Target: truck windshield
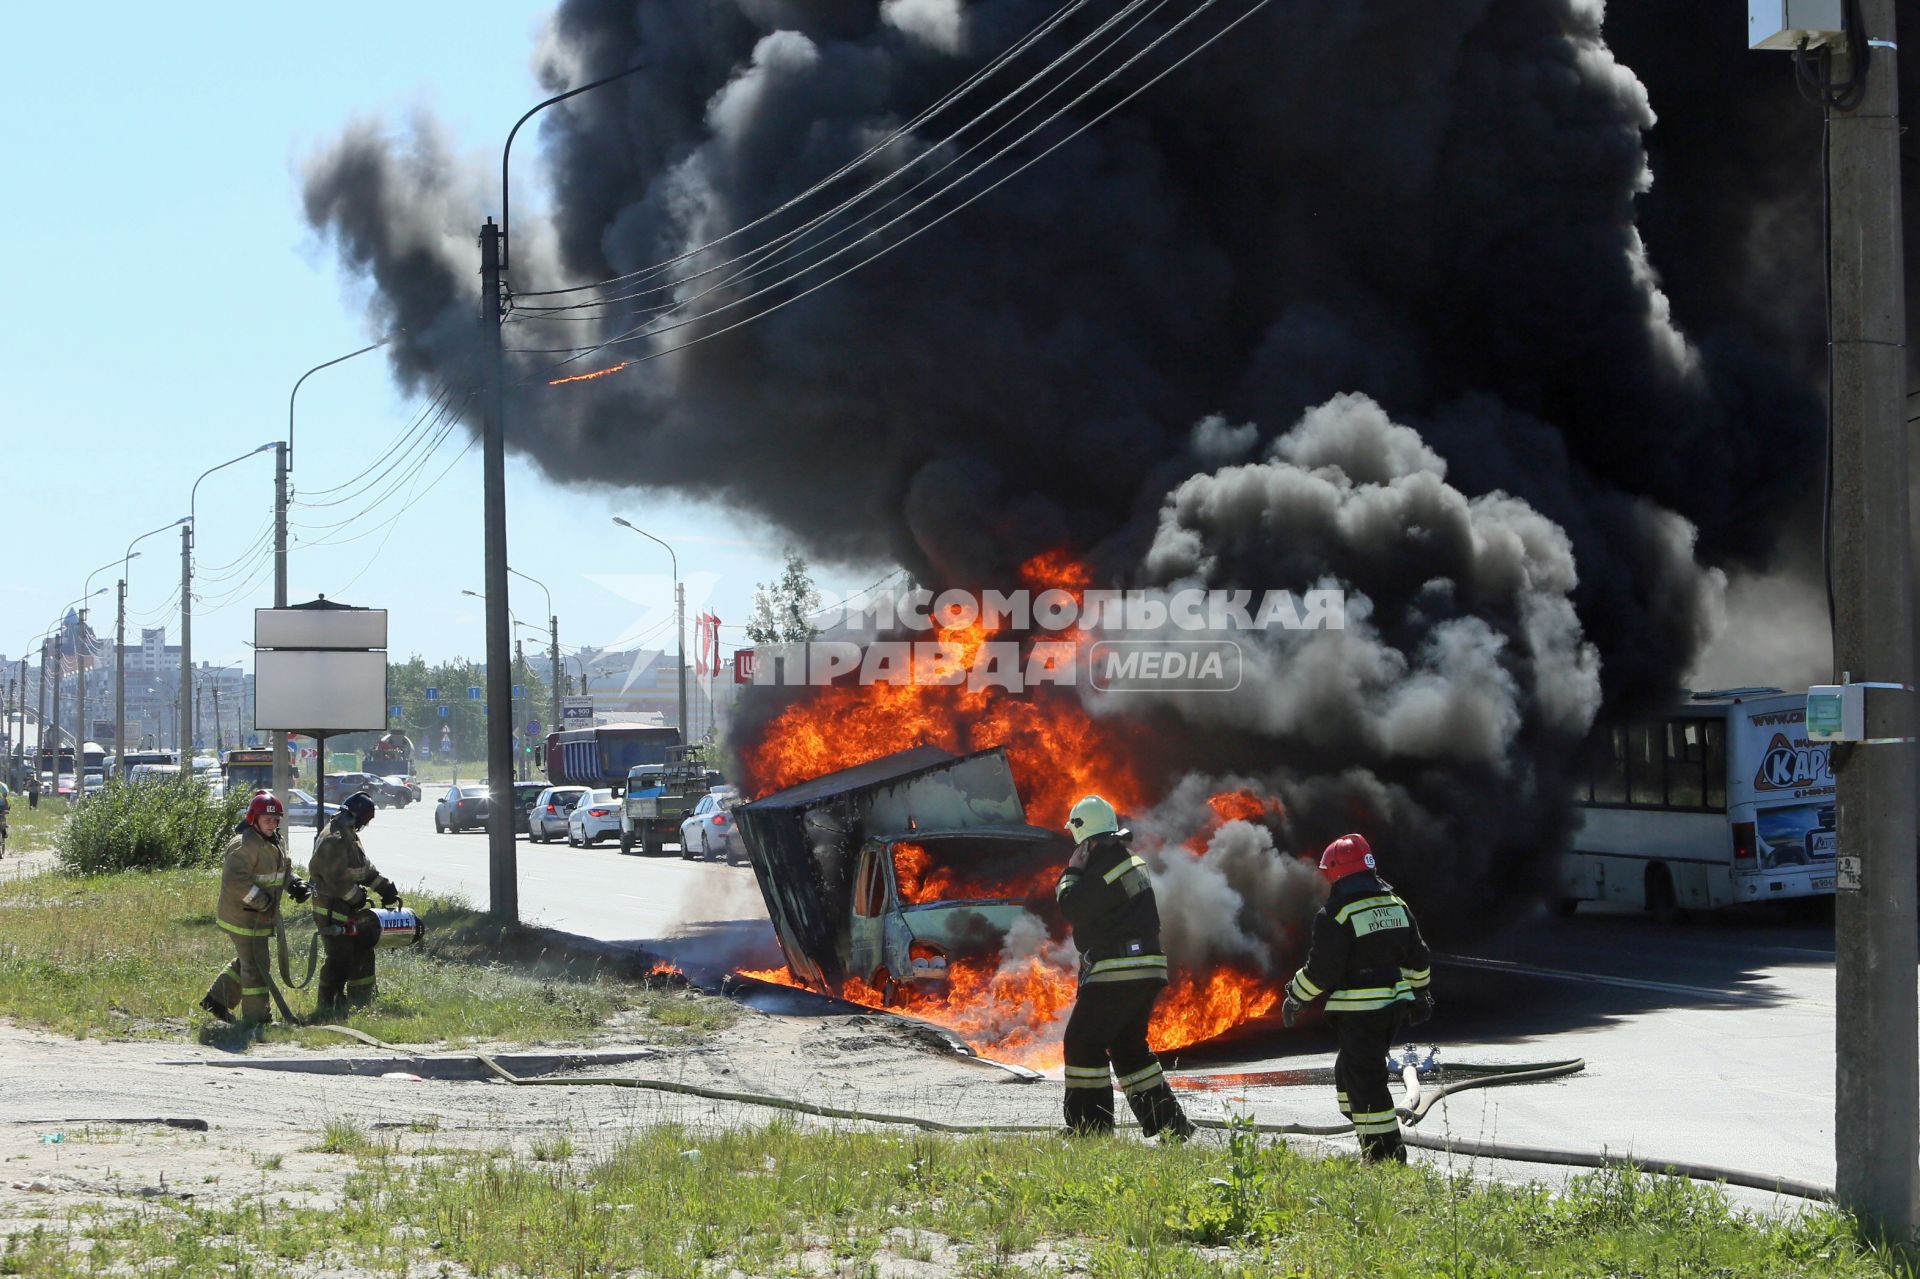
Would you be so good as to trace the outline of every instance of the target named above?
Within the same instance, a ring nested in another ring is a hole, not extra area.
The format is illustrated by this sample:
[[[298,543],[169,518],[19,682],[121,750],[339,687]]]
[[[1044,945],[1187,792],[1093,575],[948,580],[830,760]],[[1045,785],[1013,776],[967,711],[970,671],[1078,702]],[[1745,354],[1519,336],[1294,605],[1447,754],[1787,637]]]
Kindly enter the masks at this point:
[[[936,902],[987,899],[1020,899],[1050,895],[1066,856],[1065,850],[1048,841],[973,835],[961,837],[930,838],[924,842],[898,841],[891,848],[902,905],[916,905]]]

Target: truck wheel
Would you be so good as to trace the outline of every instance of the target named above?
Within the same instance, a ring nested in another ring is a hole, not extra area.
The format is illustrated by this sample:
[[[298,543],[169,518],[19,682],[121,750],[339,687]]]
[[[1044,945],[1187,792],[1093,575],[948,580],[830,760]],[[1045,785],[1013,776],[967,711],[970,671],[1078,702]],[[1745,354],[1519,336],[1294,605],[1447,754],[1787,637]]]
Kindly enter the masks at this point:
[[[1648,915],[1655,923],[1672,924],[1680,918],[1680,911],[1671,875],[1666,866],[1656,863],[1646,871],[1645,893]]]
[[[621,854],[626,855],[632,855],[634,844],[631,832],[623,828],[620,837],[619,845]]]
[[[642,833],[641,842],[641,850],[643,856],[651,857],[659,855],[664,851],[663,842],[658,836],[656,832],[649,828]]]

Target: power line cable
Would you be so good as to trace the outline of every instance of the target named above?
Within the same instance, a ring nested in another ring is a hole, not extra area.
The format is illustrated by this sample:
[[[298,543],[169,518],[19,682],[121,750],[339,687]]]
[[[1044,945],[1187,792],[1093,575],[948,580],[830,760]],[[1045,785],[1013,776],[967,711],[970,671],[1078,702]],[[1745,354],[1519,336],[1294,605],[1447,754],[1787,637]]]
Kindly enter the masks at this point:
[[[419,431],[425,421],[452,392],[451,383],[441,382],[425,407],[421,409],[407,429],[397,437],[387,450],[356,475],[338,484],[309,491],[307,496],[311,498],[335,493],[356,483],[372,473],[390,458]]]
[[[723,335],[788,307],[901,247],[987,195],[1110,116],[1267,6],[1272,0],[1256,0],[1250,8],[1174,62],[1064,136],[989,185],[929,221],[832,276],[744,318],[668,348],[623,360],[617,367],[586,376],[615,372],[630,365],[651,361]],[[1201,5],[1123,64],[1011,145],[1016,145],[1117,77],[1219,1],[1204,0]],[[700,316],[639,336],[651,338],[698,321],[771,291],[777,284]],[[849,251],[854,245],[848,245],[829,257],[797,274],[811,272]],[[909,215],[901,214],[861,238],[868,239]],[[578,348],[575,357],[611,346],[611,341],[596,348]],[[543,372],[554,372],[572,360],[558,362]],[[562,348],[549,352],[529,352],[559,354],[572,349]],[[516,384],[530,384],[530,379]]]
[[[710,241],[648,267],[589,284],[520,293],[519,297],[557,296],[590,290],[652,276],[743,234],[803,202],[869,160],[965,96],[1086,4],[1088,0],[1073,0],[1039,23],[1017,42],[927,108],[862,153],[794,197],[748,223]]]
[[[942,164],[868,214],[811,245],[802,242],[807,235],[931,157],[948,152],[955,140],[1040,82],[1141,7],[1147,0],[1132,0],[1028,80],[941,139],[844,202],[762,246],[724,262],[630,297],[636,298],[679,287],[739,263],[746,266],[690,295],[632,313],[642,323],[609,341],[621,341],[641,333],[652,320],[688,310],[703,299],[727,287],[764,276],[781,261],[817,251],[867,224],[956,166],[1036,108],[1105,55],[1118,47],[1169,0],[1159,0],[1104,47],[1095,51],[1083,66],[1069,69],[1036,98],[984,136],[952,155]],[[909,216],[1005,155],[1034,132],[967,170],[902,214]],[[543,353],[557,354],[568,349],[576,351],[568,363],[592,353],[593,348],[554,348]],[[865,241],[900,219],[894,219],[860,237],[855,244]],[[810,266],[776,281],[774,288],[800,277]],[[709,316],[726,307],[708,309]]]

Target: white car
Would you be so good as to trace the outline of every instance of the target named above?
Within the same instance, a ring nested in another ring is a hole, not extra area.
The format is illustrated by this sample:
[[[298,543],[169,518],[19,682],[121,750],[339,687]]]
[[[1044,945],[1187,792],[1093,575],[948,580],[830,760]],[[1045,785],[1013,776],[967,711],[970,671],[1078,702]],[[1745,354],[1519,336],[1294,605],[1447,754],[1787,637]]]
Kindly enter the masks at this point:
[[[545,788],[537,797],[529,810],[529,837],[532,842],[545,843],[569,835],[568,819],[573,808],[589,791],[587,787],[562,785]]]
[[[567,817],[567,842],[577,847],[597,843],[606,838],[619,836],[621,828],[621,806],[613,796],[611,789],[594,789],[581,797]]]
[[[739,797],[732,786],[715,787],[700,799],[693,810],[680,826],[681,858],[690,860],[696,857],[702,860],[724,859],[730,864],[742,864],[747,858],[745,846],[731,812]]]
[[[315,823],[315,801],[312,793],[299,789],[293,789],[288,792],[289,801],[285,806],[283,824],[292,827],[312,827]],[[328,802],[325,806],[324,820],[331,820],[339,810],[339,806]]]

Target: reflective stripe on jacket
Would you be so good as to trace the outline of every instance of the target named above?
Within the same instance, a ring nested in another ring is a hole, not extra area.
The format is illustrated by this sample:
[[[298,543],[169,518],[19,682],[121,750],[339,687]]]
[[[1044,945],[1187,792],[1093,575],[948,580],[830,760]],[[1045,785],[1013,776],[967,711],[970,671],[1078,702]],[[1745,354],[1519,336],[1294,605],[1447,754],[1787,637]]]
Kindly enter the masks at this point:
[[[291,870],[291,862],[278,843],[269,840],[250,824],[235,835],[225,850],[215,922],[223,929],[238,936],[261,937],[272,936],[278,919],[280,897]],[[248,904],[248,894],[257,887],[260,891],[253,900],[264,903],[257,910]]]
[[[1372,1010],[1410,1001],[1431,982],[1431,956],[1408,904],[1374,875],[1362,873],[1341,879],[1313,921],[1311,946],[1307,960],[1288,983],[1288,993],[1304,1004],[1325,996],[1328,1012]]]
[[[1169,966],[1160,941],[1160,924],[1154,892],[1145,862],[1121,839],[1111,834],[1091,837],[1085,866],[1064,869],[1056,885],[1056,898],[1073,930],[1074,940],[1082,955],[1080,978],[1082,984],[1145,980],[1167,983]]]
[[[313,892],[311,908],[317,921],[348,923],[367,903],[367,885],[382,877],[368,860],[357,829],[349,821],[332,822],[315,847],[309,863],[309,876]]]

